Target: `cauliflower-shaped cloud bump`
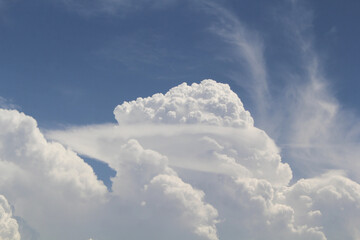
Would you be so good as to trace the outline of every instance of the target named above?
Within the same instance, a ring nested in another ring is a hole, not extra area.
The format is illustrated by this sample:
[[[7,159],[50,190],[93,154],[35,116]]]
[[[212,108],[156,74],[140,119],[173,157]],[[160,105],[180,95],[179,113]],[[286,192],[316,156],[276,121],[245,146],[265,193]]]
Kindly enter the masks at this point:
[[[146,98],[139,98],[135,101],[125,102],[115,108],[114,112],[116,120],[120,123],[177,123],[192,124],[199,123],[220,126],[228,126],[237,127],[253,125],[253,120],[249,112],[245,110],[242,103],[236,94],[230,88],[228,84],[217,83],[215,80],[203,80],[200,84],[194,83],[190,86],[185,83],[171,89],[165,94],[158,93]]]
[[[17,221],[12,217],[12,211],[10,206],[8,203],[6,198],[2,195],[0,195],[0,240],[20,240],[20,235],[18,230],[19,228]]]
[[[0,174],[3,178],[0,185],[12,184],[15,181],[20,181],[19,178],[15,178],[9,173],[17,171],[21,171],[22,178],[32,179],[47,179],[40,181],[45,181],[49,185],[60,187],[61,185],[66,189],[73,191],[85,198],[92,196],[101,196],[106,193],[106,188],[102,183],[98,181],[91,167],[85,163],[76,153],[63,147],[61,144],[47,141],[40,131],[35,120],[28,116],[15,110],[6,110],[0,109],[0,166],[4,166],[0,170]]]
[[[330,172],[319,177],[308,179],[302,179],[283,192],[286,199],[286,204],[290,205],[295,211],[295,220],[302,224],[321,226],[328,240],[343,239],[359,239],[360,235],[359,227],[360,223],[360,185],[337,172]]]
[[[169,212],[176,211],[175,216],[179,215],[185,226],[197,235],[209,240],[218,240],[216,226],[218,214],[217,210],[211,205],[204,201],[205,195],[203,191],[193,188],[189,183],[185,183],[177,174],[173,169],[168,166],[168,159],[164,156],[157,152],[149,149],[144,149],[137,140],[131,139],[119,148],[119,155],[110,164],[117,172],[117,176],[114,178],[113,191],[123,199],[134,202],[139,201],[141,206],[154,206],[161,202],[162,208],[167,205]],[[141,201],[142,198],[149,200],[149,204],[145,201]],[[169,213],[156,213],[165,215]]]
[[[164,195],[168,197],[167,202],[171,200],[176,202],[176,205],[181,208],[181,212],[183,216],[185,221],[194,228],[194,232],[198,235],[210,240],[218,240],[216,226],[218,214],[217,210],[211,205],[204,202],[203,199],[205,195],[204,192],[193,188],[190,184],[183,182],[179,177],[175,175],[171,175],[161,174],[152,179],[151,184],[155,187],[161,188],[164,194]]]

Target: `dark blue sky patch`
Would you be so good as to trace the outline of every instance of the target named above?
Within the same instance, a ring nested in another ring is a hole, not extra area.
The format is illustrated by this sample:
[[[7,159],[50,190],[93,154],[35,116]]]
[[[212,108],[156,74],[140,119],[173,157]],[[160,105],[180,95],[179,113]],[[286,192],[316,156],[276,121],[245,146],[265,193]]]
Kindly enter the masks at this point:
[[[116,176],[116,171],[110,167],[109,166],[108,164],[98,160],[93,159],[88,157],[82,156],[80,156],[84,161],[92,167],[98,179],[102,181],[108,189],[109,191],[113,191],[111,190],[112,186],[112,183],[111,178]]]

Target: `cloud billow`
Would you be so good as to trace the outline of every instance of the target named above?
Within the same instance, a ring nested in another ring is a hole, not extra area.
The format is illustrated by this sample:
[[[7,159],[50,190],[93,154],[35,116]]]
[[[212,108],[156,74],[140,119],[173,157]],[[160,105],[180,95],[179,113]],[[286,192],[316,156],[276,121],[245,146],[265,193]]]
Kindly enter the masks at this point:
[[[248,126],[253,126],[253,120],[249,112],[245,110],[242,103],[235,93],[230,89],[229,85],[218,83],[212,80],[203,80],[201,84],[193,83],[190,87],[185,83],[171,89],[165,94],[155,94],[151,97],[143,98],[137,98],[135,101],[127,102],[117,106],[114,111],[115,117],[119,124],[126,123],[144,123],[148,122],[157,123],[182,123],[193,124],[197,123],[220,126],[230,126],[237,127]]]
[[[289,165],[281,161],[280,150],[272,139],[263,131],[255,127],[250,113],[246,111],[238,96],[227,85],[210,80],[205,80],[198,84],[182,84],[169,90],[167,94],[158,94],[119,105],[114,111],[118,124],[91,125],[47,132],[46,137],[60,142],[64,145],[47,140],[37,127],[34,119],[15,110],[0,110],[0,125],[3,130],[0,136],[0,191],[13,204],[17,214],[38,232],[41,239],[62,239],[65,234],[67,239],[113,239],[117,238],[140,239],[147,237],[159,239],[231,239],[235,236],[240,239],[357,239],[359,235],[359,184],[349,179],[341,172],[331,172],[309,179],[303,179],[291,185],[292,173]],[[116,171],[111,192],[97,179],[93,171],[76,153],[103,161]],[[61,233],[59,227],[68,229],[67,233]]]
[[[92,168],[88,165],[74,152],[68,149],[64,148],[61,144],[47,141],[40,131],[35,120],[28,116],[15,110],[8,110],[0,109],[0,191],[14,207],[17,215],[24,219],[29,225],[39,231],[44,238],[50,238],[57,239],[50,236],[63,232],[56,224],[63,224],[63,227],[76,224],[68,219],[80,214],[94,203],[98,203],[105,200],[106,188],[103,183],[97,180]]]
[[[2,195],[0,195],[0,239],[9,240],[20,240],[20,236],[18,223],[17,223],[16,219],[13,218],[12,214],[12,210],[6,198]]]

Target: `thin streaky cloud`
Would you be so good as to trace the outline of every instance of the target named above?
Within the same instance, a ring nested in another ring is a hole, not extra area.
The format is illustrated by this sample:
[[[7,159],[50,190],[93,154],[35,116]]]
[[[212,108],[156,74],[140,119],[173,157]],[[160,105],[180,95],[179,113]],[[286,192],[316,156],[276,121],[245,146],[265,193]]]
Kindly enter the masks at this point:
[[[294,51],[298,52],[300,63],[299,67],[303,71],[299,74],[291,74],[284,72],[284,75],[290,76],[286,88],[286,94],[276,100],[278,109],[283,109],[279,113],[281,121],[273,122],[268,127],[282,125],[276,129],[281,131],[268,130],[273,133],[277,131],[277,136],[272,135],[279,142],[287,143],[284,145],[280,144],[289,155],[292,161],[297,167],[311,176],[327,170],[329,168],[338,168],[346,170],[353,177],[355,172],[359,170],[359,164],[357,160],[359,144],[359,117],[344,109],[335,96],[331,81],[323,69],[324,61],[319,55],[314,45],[313,18],[313,12],[302,5],[300,1],[292,1],[290,5],[290,9],[287,14],[283,14],[282,23],[287,31],[287,37],[294,47]]]
[[[14,100],[10,100],[5,98],[1,96],[0,97],[0,108],[9,109],[15,109],[19,110],[21,109],[20,106],[16,105],[13,101]]]
[[[359,138],[359,130],[358,117],[343,109],[333,92],[331,81],[323,70],[324,61],[320,58],[314,45],[313,20],[313,12],[304,6],[302,2],[296,1],[285,2],[285,8],[280,8],[280,23],[286,31],[286,39],[293,47],[293,52],[297,53],[300,73],[295,73],[285,69],[282,75],[288,77],[284,86],[280,86],[283,90],[281,95],[275,95],[270,91],[268,86],[276,81],[267,71],[267,59],[264,52],[266,44],[258,33],[252,29],[248,29],[233,13],[212,1],[201,1],[204,10],[217,18],[209,29],[233,49],[231,57],[240,64],[242,70],[232,74],[232,80],[248,90],[256,108],[255,112],[257,125],[264,128],[277,142],[284,143],[284,150],[290,155],[288,161],[296,161],[301,172],[315,175],[331,168],[341,167],[351,171],[358,168],[358,164],[350,159],[355,159],[358,152],[354,150]],[[337,149],[348,149],[345,158],[350,165],[342,165],[339,161],[342,157]],[[250,75],[250,81],[243,81],[246,75]],[[315,165],[306,163],[315,160]],[[298,152],[299,146],[301,146],[302,151]],[[339,146],[332,149],[334,145]]]
[[[252,29],[248,29],[233,13],[219,5],[211,1],[201,1],[204,7],[204,10],[216,17],[216,21],[210,28],[211,32],[219,36],[223,41],[231,46],[233,50],[232,59],[242,65],[244,70],[241,72],[237,72],[229,76],[233,81],[251,93],[252,101],[254,101],[259,113],[266,111],[270,98],[267,75],[266,63],[264,55],[264,43],[260,34]],[[244,74],[250,78],[248,81],[244,81]]]

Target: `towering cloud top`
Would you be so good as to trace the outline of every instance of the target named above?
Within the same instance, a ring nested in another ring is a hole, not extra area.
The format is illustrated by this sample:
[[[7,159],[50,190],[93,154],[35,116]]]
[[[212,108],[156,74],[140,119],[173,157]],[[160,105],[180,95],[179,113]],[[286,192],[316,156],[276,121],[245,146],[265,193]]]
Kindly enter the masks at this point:
[[[203,80],[200,84],[194,83],[190,86],[185,83],[171,89],[164,95],[160,93],[155,94],[151,97],[143,98],[137,98],[136,101],[126,102],[116,107],[114,111],[116,120],[120,123],[142,123],[146,122],[157,123],[184,123],[186,124],[199,123],[220,126],[225,126],[240,127],[249,125],[253,126],[253,120],[249,112],[245,110],[242,103],[236,94],[230,88],[228,84],[218,83],[212,80]]]

